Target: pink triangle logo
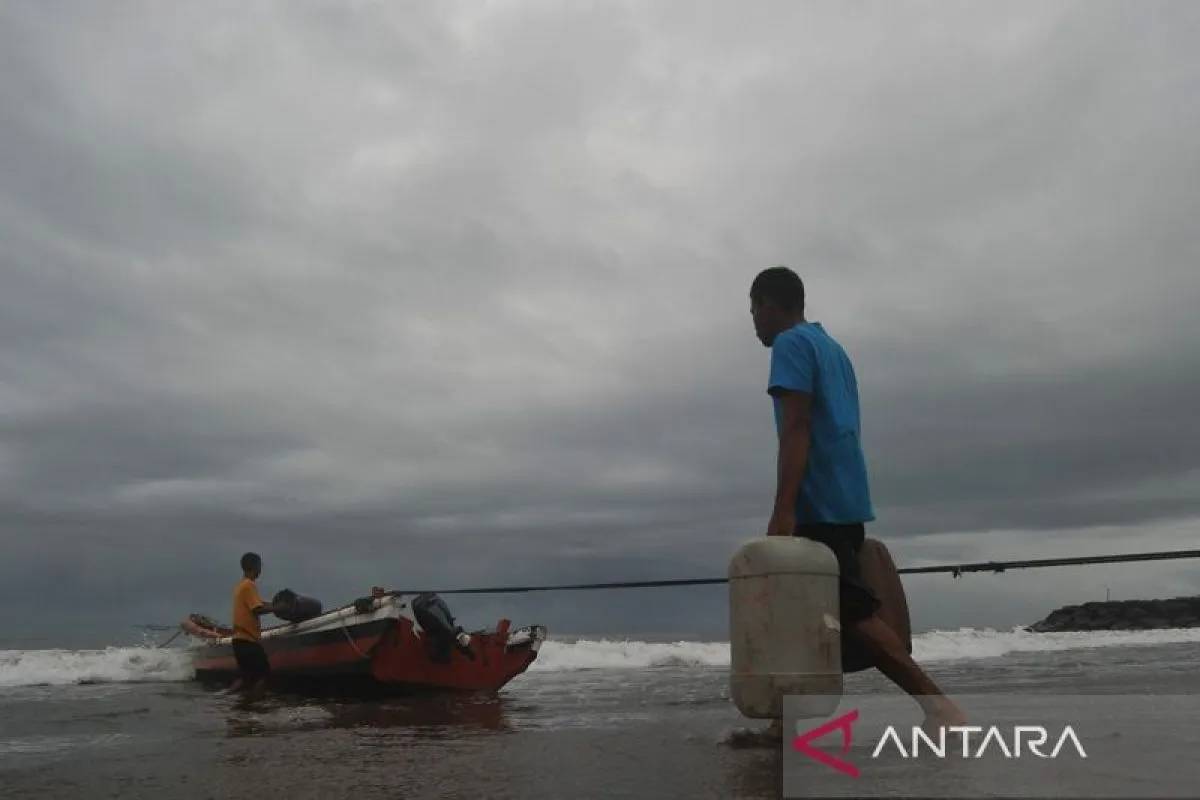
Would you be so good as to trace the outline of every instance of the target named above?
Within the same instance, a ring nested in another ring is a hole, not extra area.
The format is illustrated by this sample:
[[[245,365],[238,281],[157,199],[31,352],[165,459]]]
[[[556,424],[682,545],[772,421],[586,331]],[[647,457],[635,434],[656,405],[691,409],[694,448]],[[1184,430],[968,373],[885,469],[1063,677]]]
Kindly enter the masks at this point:
[[[859,777],[860,772],[854,764],[815,747],[811,743],[827,734],[838,730],[842,732],[841,756],[848,754],[852,741],[852,724],[859,718],[859,713],[856,709],[795,737],[792,743],[792,748],[820,763],[852,777]]]

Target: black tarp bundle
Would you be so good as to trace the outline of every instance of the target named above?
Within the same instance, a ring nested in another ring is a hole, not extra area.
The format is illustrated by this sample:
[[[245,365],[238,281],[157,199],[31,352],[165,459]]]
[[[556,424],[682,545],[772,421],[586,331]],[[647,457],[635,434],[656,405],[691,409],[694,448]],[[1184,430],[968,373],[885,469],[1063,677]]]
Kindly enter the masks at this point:
[[[322,605],[320,601],[313,598],[299,595],[289,589],[283,589],[273,597],[272,602],[277,608],[275,615],[281,619],[292,623],[302,622],[318,616],[322,613]]]

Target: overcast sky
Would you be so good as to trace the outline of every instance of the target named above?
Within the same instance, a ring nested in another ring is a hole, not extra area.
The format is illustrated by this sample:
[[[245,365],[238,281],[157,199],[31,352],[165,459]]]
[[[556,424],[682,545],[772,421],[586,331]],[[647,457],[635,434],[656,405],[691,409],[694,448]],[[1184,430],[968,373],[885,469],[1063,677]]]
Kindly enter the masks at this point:
[[[774,488],[775,437],[765,385],[768,354],[752,335],[746,291],[757,270],[783,262],[807,283],[810,311],[848,350],[858,370],[876,524],[900,564],[1194,547],[1200,514],[1200,340],[1197,320],[1200,198],[1200,5],[1188,3],[482,3],[26,3],[0,5],[0,633],[44,625],[172,622],[193,609],[224,616],[242,550],[264,553],[264,591],[287,586],[337,604],[378,583],[414,587],[721,575],[736,544],[764,529]],[[1183,563],[907,581],[919,627],[1029,623],[1057,604],[1104,596],[1163,596],[1200,591],[1196,564]],[[723,631],[725,593],[720,589],[454,600],[464,622],[483,625],[501,612],[563,631]]]

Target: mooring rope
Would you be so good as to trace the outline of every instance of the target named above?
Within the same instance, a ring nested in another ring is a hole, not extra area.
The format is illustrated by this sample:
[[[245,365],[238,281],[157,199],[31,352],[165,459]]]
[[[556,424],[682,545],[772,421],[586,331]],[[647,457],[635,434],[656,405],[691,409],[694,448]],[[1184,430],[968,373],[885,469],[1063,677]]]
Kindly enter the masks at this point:
[[[899,574],[922,574],[949,573],[956,579],[965,573],[978,572],[1002,573],[1008,570],[1065,566],[1200,558],[1200,550],[1182,550],[1154,552],[1008,561],[993,561],[919,567],[899,568]],[[729,582],[727,577],[676,579],[544,585],[480,587],[434,590],[434,594],[507,594],[539,592],[672,587],[723,584]],[[394,596],[420,594],[429,591],[391,590],[378,596]],[[342,629],[351,646],[361,655],[367,657],[350,635],[342,619]],[[182,629],[158,647],[165,647],[183,633]]]
[[[900,568],[899,574],[917,574],[948,573],[956,578],[968,572],[987,572],[1000,573],[1012,569],[1020,569],[1079,565],[1200,558],[1200,550],[1182,550],[1157,552],[1007,561],[995,561],[933,566]],[[678,579],[545,585],[482,587],[435,590],[435,594],[506,594],[531,592],[670,587],[721,584],[729,582],[727,577]],[[390,592],[389,594],[411,594],[418,593],[406,590]]]
[[[361,650],[352,636],[346,624],[345,617],[342,617],[340,621],[341,623],[341,629],[350,645],[359,656],[365,659],[371,658],[368,654]]]
[[[184,633],[182,628],[173,635],[165,641],[157,646],[159,648],[164,648],[166,647],[177,638]]]

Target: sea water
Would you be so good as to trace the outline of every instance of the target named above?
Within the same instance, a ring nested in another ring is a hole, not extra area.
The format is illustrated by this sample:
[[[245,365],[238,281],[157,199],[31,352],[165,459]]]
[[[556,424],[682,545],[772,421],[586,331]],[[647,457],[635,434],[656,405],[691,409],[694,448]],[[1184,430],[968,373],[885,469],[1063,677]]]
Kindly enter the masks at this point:
[[[738,729],[761,724],[741,719],[728,699],[728,643],[711,641],[562,637],[549,640],[532,668],[495,696],[451,695],[365,700],[273,696],[252,703],[193,684],[187,656],[183,649],[129,646],[82,649],[0,649],[0,794],[5,798],[40,797],[314,797],[372,796],[393,797],[777,797],[780,790],[779,749],[731,747]],[[922,633],[914,638],[914,654],[949,692],[1200,693],[1200,630],[1036,634],[970,628]],[[869,672],[847,676],[847,692],[892,691],[880,674]]]

